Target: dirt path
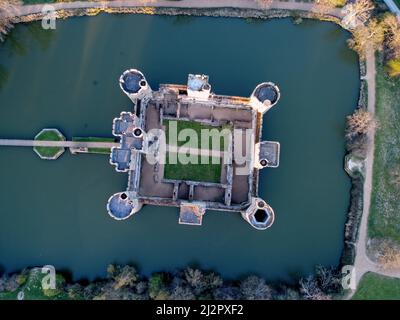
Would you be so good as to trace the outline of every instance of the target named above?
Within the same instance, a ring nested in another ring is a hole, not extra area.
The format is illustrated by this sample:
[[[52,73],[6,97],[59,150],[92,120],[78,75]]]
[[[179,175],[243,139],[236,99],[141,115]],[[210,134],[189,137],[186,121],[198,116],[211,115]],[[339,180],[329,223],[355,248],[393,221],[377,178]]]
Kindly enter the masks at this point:
[[[49,4],[57,10],[63,10],[85,8],[121,8],[144,7],[142,6],[151,7],[190,8],[222,8],[224,7],[248,9],[266,9],[266,7],[261,5],[256,0],[183,0],[179,1],[157,0],[117,0],[113,1],[96,1],[98,2],[88,1],[62,2]],[[286,2],[274,0],[268,9],[300,10],[303,11],[315,12],[316,10],[314,5],[310,3],[297,2],[291,1]],[[43,4],[38,4],[34,5],[23,5],[17,15],[21,16],[38,13],[41,13],[43,8]],[[326,13],[335,17],[341,18],[342,14],[340,9],[332,9]]]
[[[369,148],[368,148],[365,166],[365,177],[363,195],[363,210],[362,217],[359,229],[358,241],[356,247],[356,256],[354,265],[356,274],[356,284],[358,284],[361,278],[365,273],[376,269],[375,263],[368,258],[366,251],[366,242],[368,238],[368,221],[371,198],[373,167],[375,129],[368,133],[369,139]],[[368,87],[368,110],[371,114],[375,115],[375,101],[376,103],[375,90],[376,86],[375,81],[376,76],[375,55],[374,50],[369,49],[366,55],[366,61],[367,73],[365,77]]]

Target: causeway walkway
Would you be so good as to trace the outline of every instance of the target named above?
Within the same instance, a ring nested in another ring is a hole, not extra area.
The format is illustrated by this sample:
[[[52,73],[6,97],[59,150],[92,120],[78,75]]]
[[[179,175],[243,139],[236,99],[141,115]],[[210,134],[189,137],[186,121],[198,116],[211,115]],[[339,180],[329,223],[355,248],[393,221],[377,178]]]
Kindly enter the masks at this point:
[[[119,147],[121,143],[117,142],[95,142],[61,141],[48,141],[30,140],[8,139],[0,139],[0,146],[25,147],[53,147],[76,148],[106,148]],[[212,150],[187,147],[182,146],[178,147],[173,145],[166,145],[168,152],[181,153],[188,153],[192,155],[208,156],[217,157],[223,157],[225,152],[217,150]]]
[[[89,142],[67,141],[49,141],[29,140],[7,139],[0,139],[0,146],[28,147],[60,147],[71,148],[69,147],[76,148],[107,148],[118,147],[120,143],[110,142]]]

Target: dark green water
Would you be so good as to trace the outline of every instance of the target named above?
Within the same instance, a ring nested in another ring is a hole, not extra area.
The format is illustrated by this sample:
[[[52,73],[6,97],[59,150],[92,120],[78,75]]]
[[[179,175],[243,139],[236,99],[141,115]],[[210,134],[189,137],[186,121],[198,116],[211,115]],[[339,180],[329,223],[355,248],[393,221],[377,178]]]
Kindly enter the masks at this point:
[[[251,22],[235,19],[103,15],[91,18],[76,18],[58,22],[56,31],[42,31],[37,24],[19,25],[5,44],[0,47],[1,82],[0,97],[0,138],[31,138],[44,127],[57,127],[67,136],[111,136],[112,118],[131,105],[119,88],[117,80],[122,71],[133,66],[143,71],[154,89],[162,82],[185,83],[188,73],[208,73],[214,91],[221,94],[249,96],[259,82],[271,80],[280,86],[282,98],[278,105],[265,116],[264,139],[281,141],[281,163],[278,169],[263,170],[261,177],[260,194],[275,210],[276,220],[272,228],[263,232],[252,229],[239,215],[208,212],[204,218],[202,227],[178,226],[178,209],[147,206],[126,222],[113,221],[106,213],[105,204],[110,195],[126,188],[127,175],[115,173],[106,156],[96,155],[72,156],[66,152],[58,161],[43,161],[29,148],[0,148],[0,263],[7,272],[30,266],[49,264],[72,271],[75,278],[104,276],[107,264],[134,262],[145,273],[197,264],[204,268],[211,268],[230,278],[253,272],[274,280],[298,276],[312,271],[314,264],[336,265],[341,255],[345,217],[349,199],[350,182],[343,169],[344,143],[343,134],[345,118],[355,108],[359,88],[357,56],[346,47],[347,34],[333,24],[309,21],[297,26],[287,19],[264,22]]]

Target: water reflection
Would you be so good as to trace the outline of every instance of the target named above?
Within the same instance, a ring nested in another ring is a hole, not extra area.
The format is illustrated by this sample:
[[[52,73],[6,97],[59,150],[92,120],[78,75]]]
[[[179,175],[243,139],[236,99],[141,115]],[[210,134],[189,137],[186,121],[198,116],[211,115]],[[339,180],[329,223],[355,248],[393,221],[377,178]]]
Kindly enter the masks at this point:
[[[9,77],[9,71],[2,65],[0,65],[0,91],[3,88],[7,81]]]
[[[32,40],[38,44],[40,48],[44,51],[48,50],[52,41],[54,40],[55,36],[55,30],[47,30],[43,29],[40,22],[35,22],[27,24],[22,25],[22,24],[17,25],[7,37],[5,42],[3,46],[7,50],[12,54],[23,56],[27,54],[30,43]],[[31,36],[33,37],[26,37],[25,29]]]
[[[195,17],[186,15],[179,15],[175,17],[172,24],[176,26],[186,25],[189,24],[194,21]]]
[[[54,40],[55,36],[55,30],[51,30],[51,29],[47,30],[43,29],[40,22],[36,22],[34,23],[28,24],[28,30],[30,34],[31,34],[33,38],[39,45],[42,50],[47,50],[50,46],[51,42]]]

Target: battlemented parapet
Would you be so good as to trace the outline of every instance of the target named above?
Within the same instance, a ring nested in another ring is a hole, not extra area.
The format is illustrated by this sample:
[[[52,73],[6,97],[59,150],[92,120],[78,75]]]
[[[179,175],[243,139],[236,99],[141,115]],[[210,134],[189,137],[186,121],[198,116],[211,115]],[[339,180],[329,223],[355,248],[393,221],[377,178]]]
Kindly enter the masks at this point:
[[[200,225],[207,210],[213,210],[229,212],[240,212],[245,220],[258,230],[263,230],[271,226],[275,218],[273,209],[263,200],[258,197],[259,170],[268,167],[275,168],[279,166],[280,143],[271,141],[261,141],[263,114],[276,104],[280,98],[279,88],[271,82],[262,83],[255,88],[250,97],[240,97],[220,95],[212,93],[208,75],[189,74],[187,85],[161,84],[158,91],[152,91],[143,74],[135,69],[129,69],[121,75],[119,83],[122,90],[132,100],[133,104],[130,111],[123,112],[113,121],[113,134],[120,139],[119,146],[111,148],[110,163],[115,166],[118,172],[125,172],[129,175],[126,191],[114,194],[107,202],[107,212],[115,219],[123,221],[141,209],[143,204],[180,207],[179,224]],[[179,122],[181,127],[196,128],[200,132],[205,128],[227,133],[231,137],[224,141],[224,149],[209,147],[184,147],[176,143],[170,145],[166,138],[172,128],[177,128]],[[188,168],[181,164],[172,164],[170,161],[173,154],[187,154],[201,158],[211,157],[218,160],[214,167],[198,167],[192,164]],[[171,122],[176,122],[175,127],[171,126]]]

